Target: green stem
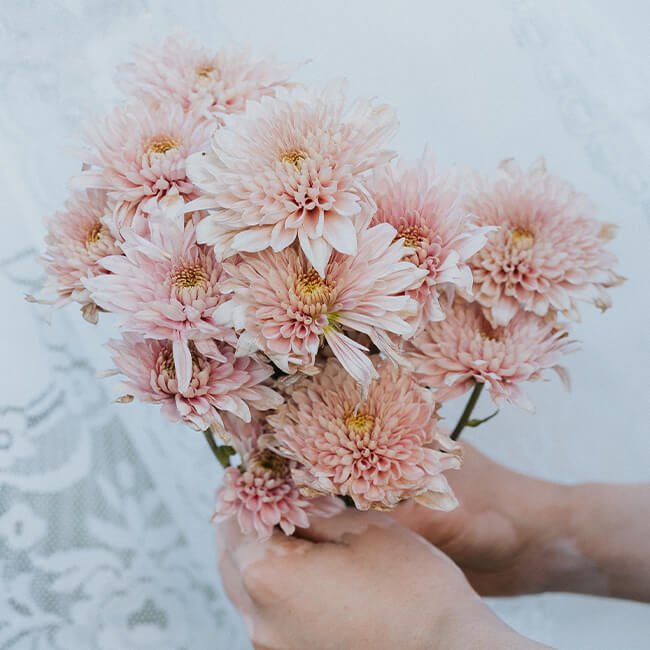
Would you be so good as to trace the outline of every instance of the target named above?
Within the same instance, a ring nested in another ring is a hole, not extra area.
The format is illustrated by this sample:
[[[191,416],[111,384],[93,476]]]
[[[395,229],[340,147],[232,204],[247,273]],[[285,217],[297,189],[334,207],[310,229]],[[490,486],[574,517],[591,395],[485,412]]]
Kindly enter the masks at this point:
[[[457,424],[456,425],[451,435],[451,439],[456,440],[459,438],[462,432],[467,425],[471,417],[473,411],[477,403],[485,383],[475,382],[473,390]]]
[[[213,434],[210,428],[209,428],[202,432],[211,450],[215,457],[225,470],[230,466],[230,447],[226,446],[220,446],[215,442]]]

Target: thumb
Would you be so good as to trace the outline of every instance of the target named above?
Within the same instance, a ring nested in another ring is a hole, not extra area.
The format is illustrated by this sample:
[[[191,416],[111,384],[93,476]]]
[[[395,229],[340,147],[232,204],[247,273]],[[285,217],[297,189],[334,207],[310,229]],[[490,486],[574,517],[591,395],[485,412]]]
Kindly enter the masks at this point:
[[[375,511],[361,512],[352,508],[348,508],[336,516],[328,518],[317,517],[311,518],[309,527],[300,529],[295,533],[302,538],[314,542],[342,543],[346,535],[361,535],[372,527],[379,527],[386,528],[396,525],[393,519],[388,515]]]

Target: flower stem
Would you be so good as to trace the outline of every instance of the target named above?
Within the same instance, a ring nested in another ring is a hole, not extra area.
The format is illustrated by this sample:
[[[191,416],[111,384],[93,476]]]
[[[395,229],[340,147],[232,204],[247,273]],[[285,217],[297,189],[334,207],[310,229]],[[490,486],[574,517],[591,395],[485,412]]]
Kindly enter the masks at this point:
[[[480,382],[475,382],[475,384],[468,401],[462,413],[460,418],[451,435],[451,440],[457,440],[468,423],[471,417],[473,411],[477,403],[484,386],[484,383]]]
[[[232,448],[228,446],[220,446],[215,442],[213,434],[210,428],[203,431],[203,434],[211,450],[215,457],[225,470],[230,466],[230,457]]]

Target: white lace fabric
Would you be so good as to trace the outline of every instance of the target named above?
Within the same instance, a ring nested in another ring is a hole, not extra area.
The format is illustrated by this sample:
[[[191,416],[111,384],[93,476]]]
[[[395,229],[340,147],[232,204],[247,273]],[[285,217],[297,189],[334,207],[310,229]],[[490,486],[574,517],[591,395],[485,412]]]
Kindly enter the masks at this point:
[[[415,156],[426,139],[444,159],[491,165],[514,151],[530,160],[548,144],[549,164],[581,184],[622,228],[616,249],[629,283],[614,295],[614,311],[603,319],[590,313],[578,333],[586,350],[569,361],[576,389],[570,398],[555,384],[531,390],[540,412],[534,419],[508,409],[471,437],[496,456],[520,468],[560,480],[647,480],[650,461],[642,403],[648,363],[648,298],[642,297],[649,268],[642,241],[649,233],[640,208],[648,203],[648,93],[639,51],[623,39],[623,25],[611,25],[604,3],[515,1],[442,3],[412,2],[409,16],[393,2],[330,2],[325,16],[322,3],[284,2],[282,12],[263,2],[214,3],[210,0],[137,0],[61,0],[49,2],[6,0],[0,14],[0,188],[3,199],[0,230],[0,650],[190,650],[250,648],[243,627],[223,593],[216,570],[209,515],[220,473],[199,434],[164,421],[153,407],[115,405],[112,384],[96,375],[111,364],[100,345],[111,333],[110,317],[96,329],[82,321],[75,306],[52,314],[23,300],[23,294],[37,292],[42,272],[33,259],[42,249],[43,217],[60,208],[66,194],[65,183],[78,164],[65,148],[75,148],[83,119],[106,109],[117,98],[110,75],[140,38],[152,42],[180,26],[215,48],[233,41],[275,51],[286,60],[316,59],[301,75],[308,83],[347,73],[355,94],[384,94],[401,112],[404,131],[395,147]],[[645,606],[567,596],[543,596],[490,602],[520,632],[561,648],[612,648],[615,624],[626,628],[628,650],[645,647],[650,630]],[[521,107],[489,94],[523,73],[538,114],[550,116],[541,140],[517,141]],[[473,70],[473,77],[494,80],[495,90],[478,83],[472,99],[486,106],[478,118],[455,80]],[[318,12],[321,33],[302,33],[312,12]],[[475,144],[488,114],[485,134],[503,133],[496,141]],[[614,431],[625,440],[625,454],[611,435]],[[456,53],[442,61],[436,47]],[[430,77],[405,77],[399,69]],[[392,43],[390,53],[376,34]],[[441,101],[431,101],[433,85]],[[627,388],[616,375],[625,372]],[[607,413],[593,405],[608,403]],[[489,114],[491,101],[500,109]],[[429,56],[434,65],[415,56]]]

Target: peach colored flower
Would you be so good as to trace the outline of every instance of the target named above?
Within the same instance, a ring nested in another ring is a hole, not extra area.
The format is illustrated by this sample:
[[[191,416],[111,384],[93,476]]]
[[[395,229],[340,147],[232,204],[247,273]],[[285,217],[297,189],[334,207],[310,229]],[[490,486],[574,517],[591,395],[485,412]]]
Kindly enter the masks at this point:
[[[191,221],[184,227],[177,221],[161,219],[151,222],[151,239],[146,239],[131,231],[124,231],[125,240],[122,245],[123,256],[110,256],[102,259],[100,264],[111,273],[84,281],[93,299],[103,309],[119,314],[123,331],[136,332],[147,338],[172,340],[175,370],[181,393],[188,389],[192,375],[192,360],[188,341],[200,343],[213,338],[235,344],[236,338],[233,330],[218,324],[213,318],[215,310],[225,299],[219,287],[223,272],[211,249],[196,244],[194,226]]]
[[[276,439],[275,450],[300,464],[293,472],[294,481],[308,493],[350,496],[358,509],[392,509],[403,499],[412,498],[431,509],[452,510],[458,503],[442,472],[460,467],[460,457],[449,438],[438,429],[433,400],[429,391],[418,385],[410,374],[385,361],[376,361],[380,378],[371,384],[367,397],[363,398],[359,388],[335,359],[329,359],[321,373],[296,385],[284,405],[274,414],[267,418]]]
[[[344,507],[342,501],[326,496],[307,497],[300,493],[291,476],[291,471],[295,463],[258,444],[263,428],[258,421],[251,424],[237,427],[237,433],[233,435],[233,441],[242,459],[241,468],[229,467],[224,474],[223,484],[217,491],[214,521],[221,521],[231,516],[236,516],[243,534],[256,534],[261,540],[270,537],[276,525],[286,534],[291,535],[297,527],[309,527],[309,516],[329,517],[339,513]]]
[[[611,269],[617,258],[604,248],[604,243],[613,237],[614,226],[596,221],[591,216],[593,209],[584,195],[578,194],[571,185],[547,173],[543,159],[539,159],[526,173],[512,160],[502,163],[499,179],[492,185],[479,178],[475,178],[473,192],[466,202],[466,208],[477,215],[479,225],[500,226],[499,231],[491,234],[486,245],[471,261],[473,271],[476,300],[486,308],[487,315],[495,325],[506,325],[521,308],[541,316],[556,311],[571,319],[578,319],[577,300],[591,301],[603,310],[611,306],[611,300],[605,289],[619,284],[623,279]]]
[[[395,167],[385,166],[373,174],[369,189],[377,205],[377,211],[373,218],[373,223],[388,223],[395,227],[398,238],[403,238],[406,245],[410,247],[408,259],[427,273],[420,286],[410,291],[410,295],[418,301],[419,308],[414,321],[417,328],[430,321],[443,319],[444,315],[439,302],[441,291],[456,288],[466,293],[472,293],[472,273],[466,261],[486,243],[486,234],[492,228],[479,228],[474,225],[473,216],[461,207],[459,189],[451,175],[442,175],[436,171],[433,161],[426,153],[416,165],[408,165],[402,159]]]
[[[111,340],[108,345],[117,369],[125,378],[124,385],[127,391],[144,402],[160,404],[164,415],[173,421],[182,420],[197,430],[204,430],[211,426],[215,432],[223,432],[226,428],[222,416],[230,412],[247,423],[251,420],[251,407],[261,411],[276,408],[282,401],[281,396],[263,383],[272,375],[272,367],[251,357],[235,357],[234,350],[229,345],[211,346],[211,356],[202,355],[193,342],[189,344],[192,362],[190,385],[184,391],[179,390],[172,350],[172,342],[164,340],[143,339],[140,335],[128,333],[120,340]]]
[[[250,105],[245,113],[226,117],[226,126],[213,134],[210,152],[193,156],[189,162],[190,178],[205,194],[191,205],[191,209],[209,209],[209,214],[197,227],[199,242],[213,244],[219,259],[227,258],[237,252],[257,252],[270,247],[277,252],[289,246],[297,239],[307,258],[322,277],[332,249],[344,254],[356,254],[356,231],[369,223],[375,206],[365,187],[364,173],[390,159],[393,154],[381,148],[395,131],[397,123],[392,110],[368,101],[358,101],[350,105],[346,103],[343,86],[339,84],[320,90],[297,90],[291,93],[279,92],[276,98],[264,97],[259,103]]]
[[[412,336],[414,329],[406,320],[415,313],[418,304],[404,293],[420,283],[425,271],[404,260],[405,250],[403,241],[395,241],[395,229],[387,224],[380,224],[359,233],[357,255],[350,256],[335,252],[324,270],[324,277],[320,277],[310,265],[303,252],[295,245],[276,253],[267,250],[256,254],[242,254],[236,264],[224,263],[224,269],[229,278],[222,283],[221,291],[234,293],[232,300],[221,306],[214,317],[225,326],[230,325],[243,332],[241,340],[264,352],[285,372],[294,372],[298,369],[309,370],[314,364],[323,338],[351,375],[366,387],[376,374],[366,353],[367,349],[346,335],[345,330],[365,333],[381,349],[395,356],[386,332],[402,337]]]
[[[551,368],[568,384],[568,374],[559,364],[564,354],[575,350],[575,343],[568,340],[568,331],[551,320],[539,317],[529,312],[519,311],[506,326],[492,327],[484,315],[480,305],[457,298],[451,308],[445,306],[446,320],[427,325],[407,346],[407,356],[420,383],[434,389],[436,399],[442,402],[460,395],[471,389],[475,381],[485,383],[494,402],[499,406],[506,400],[532,412],[534,407],[521,388],[522,383],[540,378],[544,370]]]
[[[150,215],[160,212],[176,215],[184,212],[185,202],[198,196],[197,190],[186,175],[186,160],[189,155],[204,148],[215,126],[202,120],[198,114],[184,111],[177,105],[166,105],[156,108],[143,104],[132,104],[117,107],[105,118],[88,126],[85,135],[89,147],[83,154],[84,170],[72,180],[73,187],[93,187],[105,190],[110,200],[117,229],[132,228],[140,234],[147,234],[147,221]]]
[[[221,115],[243,111],[248,101],[256,101],[265,96],[274,94],[279,87],[286,85],[296,66],[279,64],[271,57],[255,56],[247,50],[223,49],[213,54],[183,34],[176,34],[167,38],[159,48],[141,48],[136,52],[135,61],[120,67],[118,73],[118,83],[126,93],[139,100],[143,98],[153,103],[167,104],[171,101],[176,102],[186,110],[194,110],[214,119]]]
[[[112,230],[104,220],[107,210],[105,193],[98,190],[90,190],[73,194],[66,203],[64,211],[55,214],[47,223],[46,252],[42,259],[48,275],[44,290],[46,294],[55,295],[54,306],[59,307],[74,300],[82,305],[82,312],[87,320],[97,323],[97,309],[82,281],[91,278],[108,272],[99,262],[103,257],[122,254]]]

